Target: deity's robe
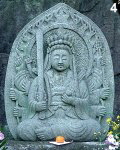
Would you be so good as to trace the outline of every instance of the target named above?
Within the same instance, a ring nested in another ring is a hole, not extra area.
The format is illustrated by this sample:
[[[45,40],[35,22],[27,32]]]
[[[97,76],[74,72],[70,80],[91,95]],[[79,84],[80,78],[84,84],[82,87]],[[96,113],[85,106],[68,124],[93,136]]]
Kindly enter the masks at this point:
[[[84,80],[79,81],[78,85],[79,89],[79,97],[76,97],[76,90],[77,86],[76,85],[74,86],[75,82],[71,71],[68,71],[64,77],[60,77],[53,75],[53,71],[50,71],[45,80],[45,81],[49,83],[49,91],[51,95],[51,99],[49,103],[47,103],[47,95],[45,100],[48,105],[48,106],[47,110],[38,112],[36,112],[35,108],[40,99],[39,100],[38,83],[38,77],[34,80],[31,86],[29,98],[30,102],[30,110],[31,114],[29,119],[19,125],[18,129],[21,136],[19,136],[25,140],[32,140],[30,139],[36,140],[35,129],[36,128],[40,128],[40,130],[45,130],[47,131],[43,133],[47,134],[46,139],[47,140],[54,138],[55,136],[62,135],[67,139],[70,139],[82,141],[89,141],[93,139],[95,139],[94,134],[94,132],[96,132],[100,131],[100,126],[98,122],[90,117],[89,115],[90,111],[89,100],[89,95],[87,86]],[[63,102],[61,96],[61,91],[57,91],[57,88],[63,88],[64,94],[69,95],[67,96],[72,96],[76,102],[74,106],[71,105]],[[22,131],[23,126],[29,126],[29,128],[25,129],[24,133]],[[65,84],[64,82],[61,86],[60,82],[60,78],[64,80]],[[48,133],[47,129],[49,130],[51,127],[52,133],[48,135]],[[55,80],[56,76],[59,80]],[[20,133],[22,132],[24,136]],[[47,87],[48,89],[48,85],[46,85]],[[94,129],[93,127],[94,124]]]

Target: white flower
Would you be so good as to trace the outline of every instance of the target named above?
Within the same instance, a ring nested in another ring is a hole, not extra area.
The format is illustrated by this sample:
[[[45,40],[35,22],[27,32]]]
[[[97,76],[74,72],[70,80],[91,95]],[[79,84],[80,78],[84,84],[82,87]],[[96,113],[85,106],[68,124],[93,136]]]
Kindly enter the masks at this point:
[[[1,131],[0,133],[0,141],[4,139],[5,138],[3,133]]]

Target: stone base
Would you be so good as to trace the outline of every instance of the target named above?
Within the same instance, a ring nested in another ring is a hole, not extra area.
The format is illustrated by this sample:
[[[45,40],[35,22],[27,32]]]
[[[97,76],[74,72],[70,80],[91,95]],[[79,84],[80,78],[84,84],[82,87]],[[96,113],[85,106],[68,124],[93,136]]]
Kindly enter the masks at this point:
[[[107,149],[107,145],[103,144],[105,143],[95,142],[74,142],[70,144],[59,146],[54,145],[49,143],[50,142],[32,142],[20,141],[16,141],[12,140],[7,142],[9,143],[7,144],[8,148],[7,150],[103,150]]]

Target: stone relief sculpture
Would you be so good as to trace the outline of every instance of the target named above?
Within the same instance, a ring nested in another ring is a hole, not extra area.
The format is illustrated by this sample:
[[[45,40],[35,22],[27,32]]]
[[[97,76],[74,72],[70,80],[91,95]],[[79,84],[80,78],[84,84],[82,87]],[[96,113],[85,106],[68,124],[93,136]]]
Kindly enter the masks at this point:
[[[59,135],[63,136],[67,139],[72,139],[75,141],[92,141],[97,140],[93,133],[100,132],[104,136],[107,132],[109,127],[107,125],[105,120],[112,115],[113,108],[114,92],[112,61],[111,60],[109,48],[106,40],[100,29],[89,19],[68,6],[60,3],[32,20],[29,24],[25,26],[16,39],[13,45],[9,60],[6,77],[5,94],[5,100],[6,114],[9,127],[12,134],[15,139],[29,140],[33,141],[40,140],[50,140]]]

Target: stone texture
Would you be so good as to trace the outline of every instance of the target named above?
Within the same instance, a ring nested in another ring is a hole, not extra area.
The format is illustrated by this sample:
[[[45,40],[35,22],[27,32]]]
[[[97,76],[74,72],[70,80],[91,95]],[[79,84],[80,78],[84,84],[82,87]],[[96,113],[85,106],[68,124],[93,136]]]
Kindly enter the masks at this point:
[[[117,13],[111,12],[110,9],[112,5],[112,1],[105,0],[104,2],[102,1],[99,2],[93,9],[89,11],[84,13],[86,15],[92,19],[100,28],[103,32],[107,40],[110,47],[113,63],[114,74],[115,80],[115,93],[114,110],[114,117],[120,114],[120,102],[119,104],[120,96],[120,89],[119,91],[120,83],[120,44],[119,40],[120,34],[120,15]]]
[[[107,145],[103,144],[105,143],[89,142],[74,142],[70,144],[66,145],[59,146],[53,145],[48,142],[31,142],[15,141],[9,141],[8,144],[8,150],[105,150],[106,147],[107,149]]]
[[[5,114],[4,108],[5,110],[4,101],[4,89],[5,77],[6,69],[8,60],[8,56],[10,55],[4,53],[0,53],[0,98],[1,102],[0,100],[1,105],[0,110],[0,123],[2,120],[2,125],[3,125],[6,123]]]
[[[110,7],[112,6],[112,0],[96,0],[84,0],[81,6],[81,0],[74,0],[74,4],[72,3],[68,0],[66,0],[66,3],[71,5],[74,8],[78,10],[89,17],[90,18],[101,28],[107,39],[110,47],[113,61],[115,76],[115,97],[114,114],[116,115],[120,113],[120,109],[119,111],[120,105],[119,101],[120,95],[120,58],[120,44],[119,40],[120,34],[120,16],[116,13],[110,11]],[[9,54],[11,47],[15,38],[18,33],[23,27],[25,25],[33,18],[43,11],[54,5],[59,2],[63,2],[63,0],[46,0],[42,1],[38,0],[34,0],[34,3],[32,3],[32,0],[24,0],[26,1],[20,0],[1,0],[0,3],[0,20],[2,20],[0,23],[0,53]],[[2,111],[0,114],[2,117],[0,121],[3,125],[6,122]],[[3,98],[3,93],[2,91],[2,96],[0,97],[0,101],[3,105],[2,106],[4,109]],[[0,82],[5,76],[5,71],[1,77],[0,75]],[[4,88],[4,84],[2,84],[2,88]]]
[[[72,139],[75,141],[96,141],[95,132],[102,132],[101,136],[103,139],[109,128],[106,119],[112,116],[113,112],[114,92],[113,70],[110,52],[108,45],[104,36],[100,29],[88,18],[74,9],[63,3],[60,3],[39,15],[27,24],[18,35],[12,47],[7,68],[5,90],[5,103],[7,123],[8,123],[11,133],[15,139],[20,137],[23,140],[33,141],[42,140],[50,140],[57,136],[62,134],[67,139]]]

